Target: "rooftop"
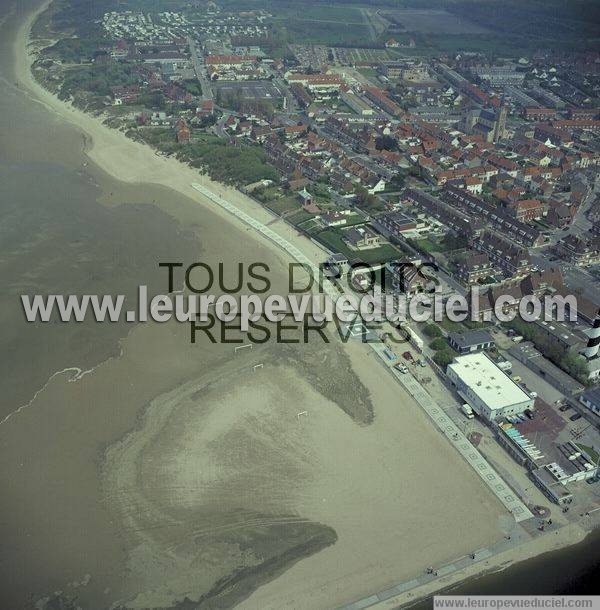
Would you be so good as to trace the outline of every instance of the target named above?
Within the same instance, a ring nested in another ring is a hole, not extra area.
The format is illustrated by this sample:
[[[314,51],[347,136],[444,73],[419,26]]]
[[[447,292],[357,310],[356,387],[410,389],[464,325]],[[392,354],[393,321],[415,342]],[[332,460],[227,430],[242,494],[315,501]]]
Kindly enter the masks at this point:
[[[461,333],[450,333],[450,337],[454,343],[462,347],[464,347],[486,343],[490,343],[494,341],[490,333],[485,330],[477,329]]]
[[[480,352],[456,357],[447,368],[454,371],[471,390],[492,410],[501,409],[508,406],[530,400],[530,396],[495,364],[485,353]]]

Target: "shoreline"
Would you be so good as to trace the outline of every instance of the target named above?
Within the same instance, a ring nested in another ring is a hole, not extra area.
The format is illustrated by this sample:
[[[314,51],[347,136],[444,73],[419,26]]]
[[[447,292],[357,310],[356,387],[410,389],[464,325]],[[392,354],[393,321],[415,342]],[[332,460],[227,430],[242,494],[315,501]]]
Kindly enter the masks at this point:
[[[230,224],[242,226],[246,225],[221,209],[192,187],[193,182],[200,183],[219,195],[227,197],[258,220],[273,219],[273,214],[236,189],[217,183],[174,158],[158,157],[150,146],[130,140],[122,133],[103,124],[96,118],[59,99],[37,82],[31,71],[31,63],[35,58],[31,48],[31,30],[37,19],[51,4],[52,0],[47,0],[29,14],[20,27],[16,41],[16,68],[17,79],[34,99],[48,108],[61,119],[74,125],[83,133],[85,150],[82,154],[104,171],[120,181],[132,184],[155,184],[172,189],[201,205]],[[514,564],[547,552],[570,546],[583,540],[590,532],[578,523],[565,526],[551,535],[536,538],[495,556],[483,566],[478,564],[371,606],[379,608],[390,608],[402,604],[411,604],[438,591],[447,589],[469,579],[500,571]],[[271,228],[295,245],[312,260],[318,260],[324,251],[306,238],[299,235],[283,222]],[[268,240],[253,232],[250,238],[276,251],[281,259],[287,261],[285,252]],[[52,377],[66,371],[56,372]],[[252,597],[241,604],[246,605]]]
[[[198,183],[219,196],[225,197],[260,221],[272,221],[277,216],[237,189],[214,181],[204,174],[175,158],[157,155],[156,150],[147,144],[134,141],[121,132],[105,125],[98,118],[75,107],[71,103],[60,100],[35,79],[31,67],[37,57],[31,46],[35,41],[31,38],[32,28],[39,17],[51,4],[53,0],[45,0],[40,6],[32,11],[22,23],[16,39],[16,79],[37,102],[42,104],[61,119],[70,123],[82,132],[85,142],[83,154],[103,171],[120,181],[130,184],[151,184],[169,188],[201,205],[230,224],[247,228],[246,224],[224,211],[193,187],[193,183]],[[299,236],[294,229],[282,221],[279,226],[270,227],[275,231],[301,249],[308,258],[314,261],[321,261],[326,250],[303,236]],[[284,251],[269,240],[253,233],[251,238],[263,245],[267,245],[279,254],[282,259],[287,260]]]
[[[494,556],[488,565],[487,560],[483,567],[477,565],[458,571],[453,574],[380,602],[368,606],[369,609],[394,609],[400,606],[407,607],[421,602],[434,595],[452,595],[452,589],[465,584],[469,581],[500,573],[507,569],[547,553],[566,549],[582,542],[594,532],[583,529],[579,524],[574,523],[563,527],[552,535],[539,537],[524,543],[514,548]]]

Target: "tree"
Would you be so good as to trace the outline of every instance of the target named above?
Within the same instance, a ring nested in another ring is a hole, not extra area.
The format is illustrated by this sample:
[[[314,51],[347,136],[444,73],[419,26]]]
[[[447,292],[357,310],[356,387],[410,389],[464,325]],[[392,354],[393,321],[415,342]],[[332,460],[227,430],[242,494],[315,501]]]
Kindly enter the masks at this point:
[[[361,186],[356,186],[354,191],[356,196],[356,201],[358,205],[370,206],[374,204],[375,197],[369,193],[367,189]]]
[[[571,350],[562,356],[559,366],[580,382],[584,384],[589,384],[587,364],[584,357]]]
[[[448,365],[453,361],[457,354],[455,351],[448,347],[447,349],[441,351],[437,351],[433,357],[434,362],[443,369],[445,370]]]
[[[422,329],[425,335],[431,338],[435,338],[440,337],[443,335],[442,331],[437,325],[433,323],[429,323]]]
[[[400,171],[394,175],[388,184],[387,190],[400,190],[404,187],[406,179],[406,172]]]
[[[382,135],[384,136],[377,137],[375,141],[375,145],[377,150],[381,150],[396,151],[398,150],[398,144],[396,140],[392,137],[388,135]]]
[[[436,351],[443,351],[447,349],[448,345],[446,341],[443,337],[439,337],[435,339],[430,343],[430,348]]]

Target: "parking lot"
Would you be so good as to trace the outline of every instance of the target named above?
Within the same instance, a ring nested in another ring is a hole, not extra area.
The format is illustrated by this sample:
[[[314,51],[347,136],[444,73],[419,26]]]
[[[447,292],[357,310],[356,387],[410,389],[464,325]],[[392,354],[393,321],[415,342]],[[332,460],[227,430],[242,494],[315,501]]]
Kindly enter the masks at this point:
[[[244,99],[249,100],[266,100],[275,101],[282,98],[282,94],[276,86],[270,81],[266,80],[262,81],[216,81],[211,85],[215,93],[217,92],[223,96],[240,96]]]
[[[563,394],[522,363],[513,358],[509,357],[509,359],[512,364],[512,370],[511,375],[520,377],[522,381],[530,391],[534,391],[545,401],[550,404],[560,399],[564,398]]]

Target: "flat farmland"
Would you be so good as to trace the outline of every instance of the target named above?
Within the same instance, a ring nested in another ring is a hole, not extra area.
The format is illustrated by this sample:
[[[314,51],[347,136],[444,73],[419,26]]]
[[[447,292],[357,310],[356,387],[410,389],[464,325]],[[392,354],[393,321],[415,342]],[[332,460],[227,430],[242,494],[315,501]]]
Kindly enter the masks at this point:
[[[385,11],[384,16],[397,25],[401,26],[407,31],[428,34],[481,34],[489,32],[489,29],[483,27],[473,22],[444,10],[438,10],[398,9]]]
[[[360,8],[348,6],[338,6],[316,5],[311,6],[299,5],[291,7],[279,7],[276,14],[276,19],[297,19],[315,21],[330,21],[359,24],[365,25],[363,14]]]
[[[285,27],[292,42],[307,44],[326,44],[330,45],[356,43],[360,41],[371,40],[371,29],[360,8],[345,6],[313,6],[295,5],[291,7],[279,7],[273,19],[275,23]]]

